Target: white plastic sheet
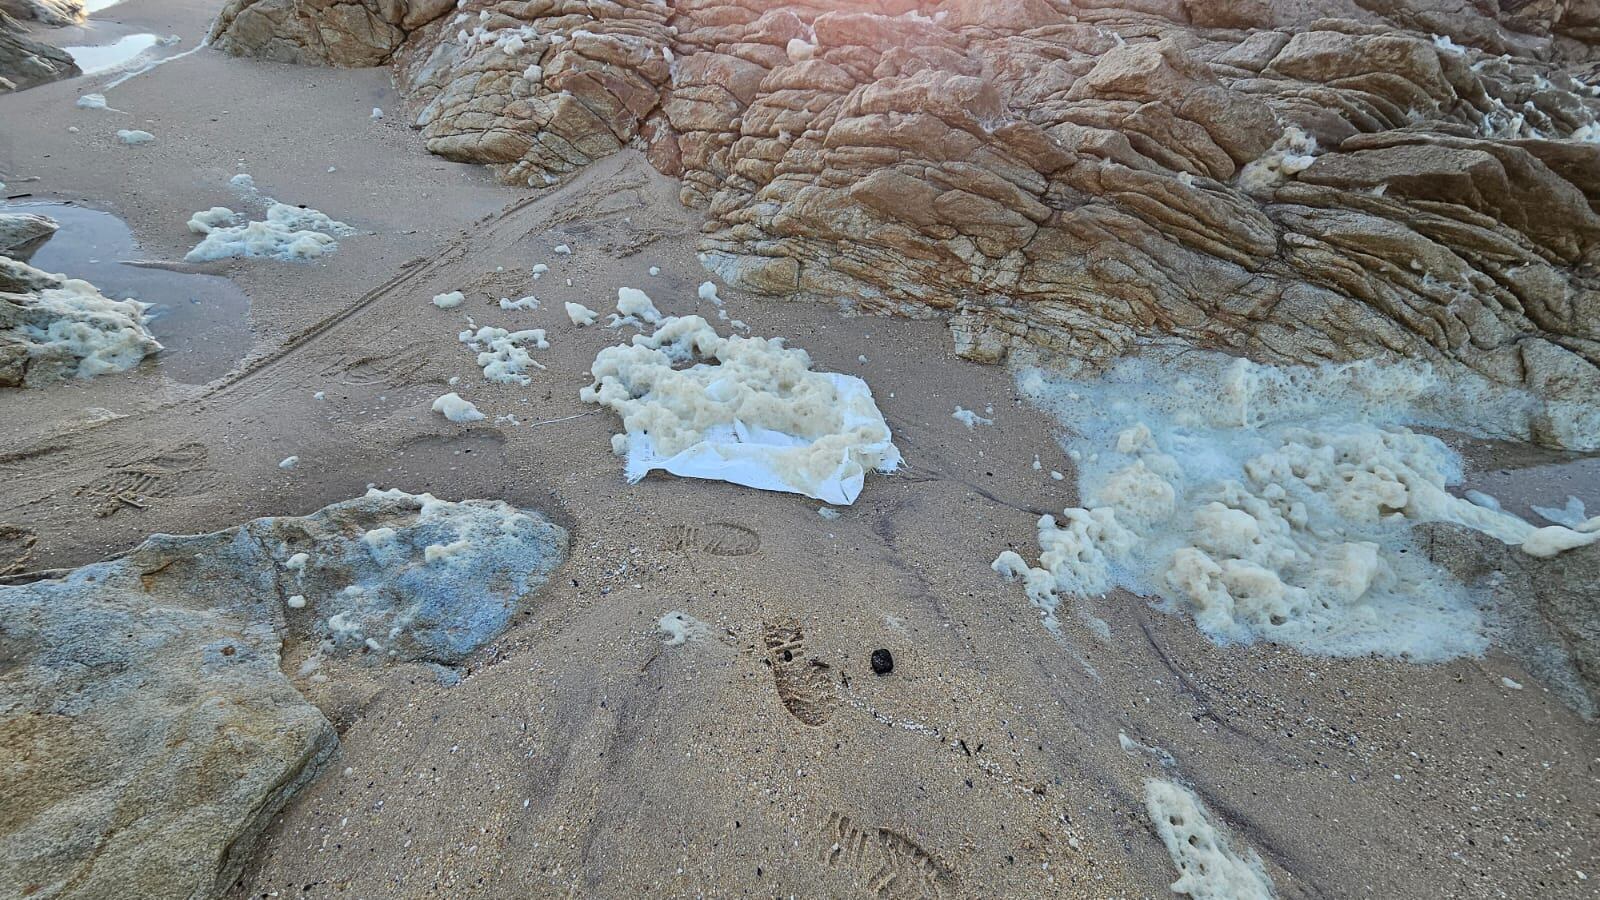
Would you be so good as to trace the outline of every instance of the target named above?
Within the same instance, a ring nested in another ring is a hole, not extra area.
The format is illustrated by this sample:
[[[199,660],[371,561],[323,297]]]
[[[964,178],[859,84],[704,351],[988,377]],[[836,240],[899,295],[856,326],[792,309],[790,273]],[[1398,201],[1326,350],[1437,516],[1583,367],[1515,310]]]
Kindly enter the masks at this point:
[[[889,437],[878,443],[855,445],[841,450],[837,466],[816,484],[803,484],[796,474],[785,472],[781,461],[785,451],[811,444],[808,440],[782,432],[750,427],[739,421],[730,426],[721,426],[706,430],[705,439],[669,458],[658,455],[648,435],[631,433],[626,471],[630,483],[639,481],[650,472],[659,469],[678,476],[723,481],[764,490],[797,493],[835,505],[851,505],[861,492],[866,472],[855,456],[872,455],[883,459],[877,471],[888,472],[898,468],[902,458]],[[869,387],[860,378],[828,372],[839,395],[841,409],[849,410],[857,406],[874,409]],[[840,430],[848,432],[873,422],[862,415],[846,412]],[[867,401],[864,405],[849,402],[858,397]]]

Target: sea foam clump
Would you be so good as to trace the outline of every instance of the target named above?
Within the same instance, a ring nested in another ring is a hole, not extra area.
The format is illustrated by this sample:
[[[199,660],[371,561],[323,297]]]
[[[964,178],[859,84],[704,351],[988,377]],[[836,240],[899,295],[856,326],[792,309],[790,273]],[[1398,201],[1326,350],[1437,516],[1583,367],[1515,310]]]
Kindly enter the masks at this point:
[[[1170,886],[1172,892],[1189,896],[1193,900],[1273,900],[1272,882],[1258,855],[1249,848],[1235,849],[1233,840],[1225,830],[1213,823],[1204,805],[1191,790],[1173,781],[1150,779],[1145,782],[1146,810],[1179,873],[1179,878]]]
[[[224,206],[194,214],[188,224],[191,230],[205,235],[202,241],[185,256],[186,261],[195,262],[231,258],[265,258],[287,260],[303,260],[316,258],[337,251],[337,238],[357,233],[353,227],[332,219],[318,210],[274,202],[268,208],[264,220],[232,225],[233,215]]]
[[[462,330],[457,338],[477,353],[476,360],[488,380],[501,383],[530,384],[531,376],[527,374],[530,369],[545,369],[543,365],[533,359],[527,348],[546,349],[550,347],[544,329],[530,329],[513,332],[503,328],[484,326],[475,330]]]
[[[1171,609],[1189,612],[1206,635],[1223,644],[1267,639],[1314,654],[1403,656],[1424,661],[1480,653],[1488,645],[1482,616],[1461,585],[1426,559],[1411,537],[1414,524],[1443,521],[1473,528],[1540,558],[1600,540],[1600,516],[1571,526],[1538,527],[1508,513],[1450,494],[1445,488],[1462,480],[1460,461],[1439,439],[1411,430],[1402,422],[1440,424],[1454,388],[1425,367],[1353,364],[1320,368],[1274,368],[1218,355],[1192,353],[1181,358],[1126,358],[1101,378],[1076,379],[1040,369],[1020,370],[1017,383],[1024,394],[1078,432],[1064,442],[1078,464],[1084,506],[1038,520],[1038,565],[1009,550],[992,564],[997,573],[1023,579],[1026,592],[1053,628],[1062,594],[1082,599],[1121,586],[1162,599]],[[1457,407],[1472,409],[1486,429],[1515,432],[1528,407],[1518,397],[1486,393],[1464,404],[1457,392]]]

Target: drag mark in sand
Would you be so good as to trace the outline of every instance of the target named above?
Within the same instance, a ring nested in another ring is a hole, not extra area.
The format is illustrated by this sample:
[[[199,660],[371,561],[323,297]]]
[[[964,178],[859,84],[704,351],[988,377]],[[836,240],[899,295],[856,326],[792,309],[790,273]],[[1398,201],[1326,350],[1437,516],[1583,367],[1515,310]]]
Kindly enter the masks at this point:
[[[377,354],[364,352],[341,357],[322,371],[325,377],[337,377],[341,383],[354,386],[385,384],[397,387],[408,387],[419,383],[420,373],[428,366],[429,356],[426,350],[413,348],[390,354]]]

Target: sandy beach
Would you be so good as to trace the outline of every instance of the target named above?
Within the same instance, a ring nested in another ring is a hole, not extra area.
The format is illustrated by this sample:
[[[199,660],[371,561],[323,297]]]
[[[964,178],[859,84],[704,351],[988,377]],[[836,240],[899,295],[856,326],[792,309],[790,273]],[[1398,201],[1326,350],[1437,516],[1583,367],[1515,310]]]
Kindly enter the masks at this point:
[[[569,556],[506,631],[449,679],[425,665],[394,665],[304,688],[339,731],[339,757],[275,818],[229,897],[823,896],[1166,897],[1177,873],[1144,808],[1144,780],[1180,778],[1263,864],[1280,897],[1591,897],[1600,871],[1596,730],[1502,650],[1427,666],[1380,658],[1316,658],[1271,643],[1224,647],[1121,587],[1091,604],[1109,637],[1064,616],[1060,635],[989,565],[999,551],[1034,547],[1036,518],[1081,502],[1056,420],[1024,401],[1007,367],[959,360],[940,320],[858,315],[839,305],[771,300],[724,285],[727,316],[810,352],[817,370],[857,375],[868,383],[907,463],[898,473],[868,476],[861,498],[831,521],[807,498],[657,474],[629,486],[610,447],[617,416],[578,399],[596,353],[622,340],[616,330],[570,323],[566,300],[609,313],[620,286],[646,290],[665,315],[717,314],[696,288],[712,277],[696,256],[702,217],[637,150],[621,150],[548,190],[502,185],[485,169],[428,154],[386,69],[327,69],[262,62],[204,49],[103,91],[114,112],[74,105],[114,76],[91,74],[0,97],[0,179],[13,206],[54,202],[109,213],[127,224],[144,272],[224,277],[248,299],[248,308],[192,320],[215,331],[118,375],[0,394],[0,521],[32,536],[18,570],[66,569],[125,552],[152,533],[202,534],[262,516],[301,516],[375,486],[535,508],[572,533]],[[317,260],[184,262],[194,211],[241,204],[229,181],[241,172],[277,201],[314,207],[357,230]],[[1470,462],[1467,480],[1516,510],[1566,492],[1599,502],[1592,455],[1521,451],[1450,435]],[[33,32],[58,46],[146,33],[180,38],[156,58],[196,48],[218,10],[214,0],[125,0],[76,27]],[[472,324],[548,331],[529,386],[487,382],[456,333]],[[458,425],[429,410],[434,398],[455,390],[489,418]],[[679,610],[708,626],[699,639],[667,646],[657,620]],[[955,408],[992,411],[993,424],[970,428],[951,417]],[[868,658],[878,647],[893,651],[893,674],[874,675]],[[116,130],[148,130],[155,142],[127,147]],[[497,301],[530,294],[538,310],[503,310]],[[459,289],[467,302],[442,310],[429,299]]]

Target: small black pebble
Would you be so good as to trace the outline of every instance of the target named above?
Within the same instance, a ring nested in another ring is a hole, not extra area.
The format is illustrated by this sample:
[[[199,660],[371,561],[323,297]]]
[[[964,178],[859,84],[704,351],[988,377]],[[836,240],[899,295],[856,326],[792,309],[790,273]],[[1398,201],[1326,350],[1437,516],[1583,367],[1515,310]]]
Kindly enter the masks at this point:
[[[882,648],[872,651],[870,659],[871,670],[878,675],[886,675],[892,673],[894,666],[894,661],[891,652],[887,649]]]

